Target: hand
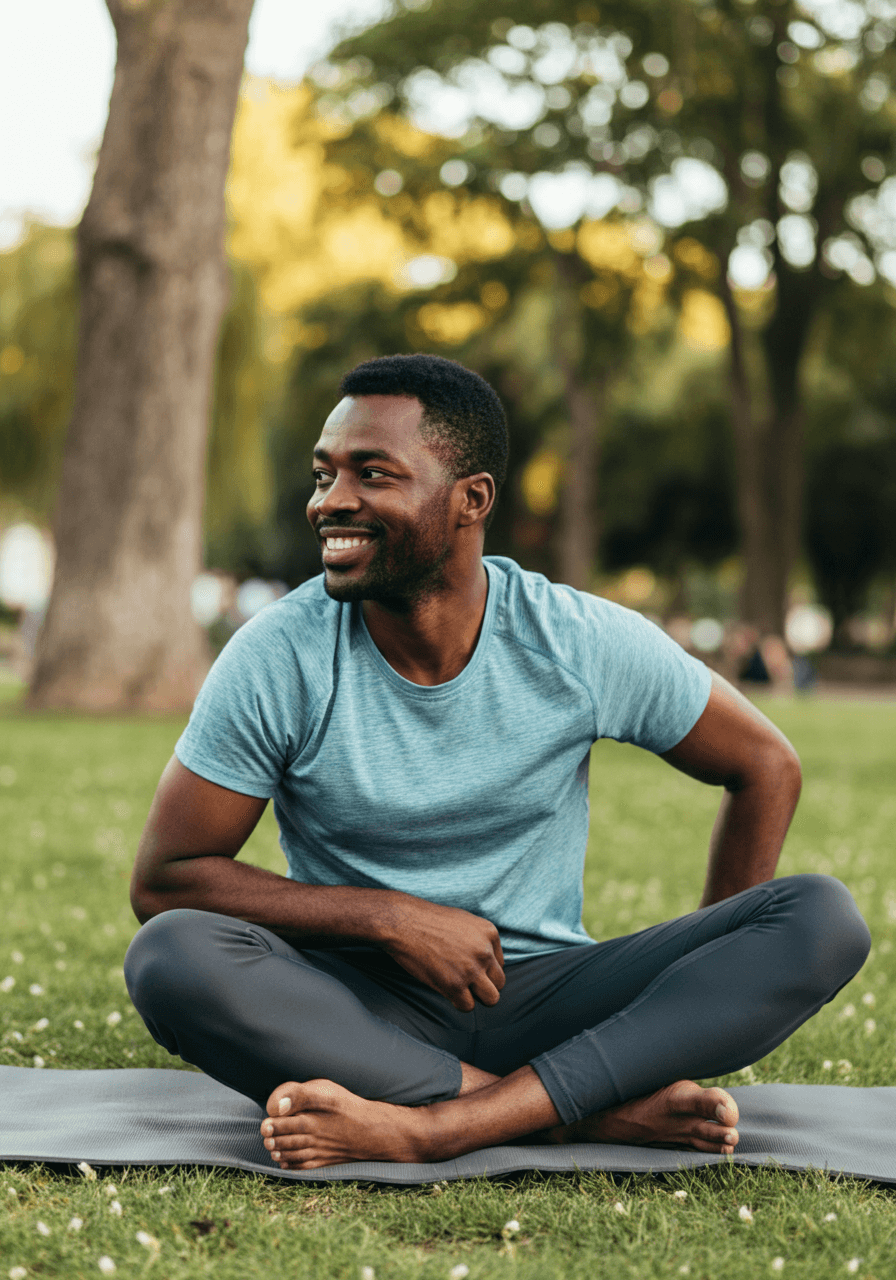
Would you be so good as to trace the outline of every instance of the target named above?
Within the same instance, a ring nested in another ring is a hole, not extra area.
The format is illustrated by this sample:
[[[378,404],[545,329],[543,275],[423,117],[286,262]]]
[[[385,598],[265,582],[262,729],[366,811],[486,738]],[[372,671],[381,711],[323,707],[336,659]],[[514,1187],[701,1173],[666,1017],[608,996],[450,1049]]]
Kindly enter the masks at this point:
[[[506,980],[503,955],[498,930],[490,921],[461,909],[433,903],[398,892],[390,906],[389,923],[380,946],[414,977],[444,995],[455,1008],[463,1012],[472,1012],[476,998],[489,1007],[496,1004]]]

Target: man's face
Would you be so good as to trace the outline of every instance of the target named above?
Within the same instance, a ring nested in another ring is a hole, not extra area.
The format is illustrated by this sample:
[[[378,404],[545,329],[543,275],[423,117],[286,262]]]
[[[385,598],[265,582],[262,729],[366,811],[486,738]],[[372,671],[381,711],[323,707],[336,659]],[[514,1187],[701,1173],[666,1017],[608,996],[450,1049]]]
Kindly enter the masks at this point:
[[[452,549],[449,514],[452,486],[437,458],[425,445],[418,431],[423,409],[416,398],[400,396],[365,396],[344,398],[327,419],[314,453],[315,491],[307,507],[307,516],[320,542],[327,594],[340,601],[373,600],[402,611],[441,588],[444,582],[443,569]]]

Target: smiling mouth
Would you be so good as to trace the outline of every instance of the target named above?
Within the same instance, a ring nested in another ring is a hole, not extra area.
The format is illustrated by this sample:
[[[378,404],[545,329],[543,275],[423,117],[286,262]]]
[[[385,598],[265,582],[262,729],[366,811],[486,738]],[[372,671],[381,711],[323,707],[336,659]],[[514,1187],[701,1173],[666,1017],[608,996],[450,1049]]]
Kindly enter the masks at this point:
[[[326,549],[330,551],[338,551],[361,547],[368,545],[372,540],[369,536],[359,537],[326,536],[322,540]]]

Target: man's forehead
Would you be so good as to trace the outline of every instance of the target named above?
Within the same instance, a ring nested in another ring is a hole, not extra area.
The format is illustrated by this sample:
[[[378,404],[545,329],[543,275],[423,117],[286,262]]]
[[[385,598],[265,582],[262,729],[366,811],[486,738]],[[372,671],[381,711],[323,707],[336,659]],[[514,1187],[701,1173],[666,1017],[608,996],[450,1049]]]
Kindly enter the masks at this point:
[[[424,407],[414,396],[366,396],[344,397],[326,419],[315,453],[319,456],[330,451],[348,449],[354,454],[362,452],[371,456],[385,457],[418,449],[422,443],[418,428]]]

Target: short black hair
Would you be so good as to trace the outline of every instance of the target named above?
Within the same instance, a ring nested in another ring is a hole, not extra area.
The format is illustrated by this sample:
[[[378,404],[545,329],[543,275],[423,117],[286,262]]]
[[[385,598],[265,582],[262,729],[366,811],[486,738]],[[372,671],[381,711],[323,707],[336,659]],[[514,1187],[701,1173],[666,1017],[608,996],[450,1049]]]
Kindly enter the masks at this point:
[[[419,429],[425,443],[439,459],[453,481],[482,471],[491,474],[498,492],[506,478],[508,459],[508,430],[503,406],[495,391],[484,378],[456,362],[433,354],[412,354],[380,357],[363,362],[343,377],[339,390],[345,396],[388,395],[409,396],[419,400],[424,409]]]

